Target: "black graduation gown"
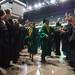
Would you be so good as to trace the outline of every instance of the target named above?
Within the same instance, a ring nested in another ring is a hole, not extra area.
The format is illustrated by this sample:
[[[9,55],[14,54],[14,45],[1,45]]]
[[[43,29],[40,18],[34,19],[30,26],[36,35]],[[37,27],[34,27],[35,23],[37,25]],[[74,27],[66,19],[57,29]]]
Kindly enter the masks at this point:
[[[5,24],[1,21],[0,22],[0,66],[5,68],[6,67],[9,65],[9,43],[8,34],[8,30]]]
[[[72,30],[72,35],[70,37],[70,51],[71,49],[70,54],[70,59],[72,63],[72,64],[75,68],[75,27],[73,27]]]
[[[69,56],[70,50],[70,42],[69,44],[70,40],[70,36],[72,35],[72,28],[73,28],[71,24],[69,24],[64,27],[65,32],[61,32],[62,45],[62,50],[67,54],[65,55]]]
[[[16,62],[19,57],[19,53],[21,49],[20,50],[20,46],[19,39],[20,41],[19,37],[20,37],[19,33],[19,29],[18,24],[16,24],[12,27],[14,27],[14,36],[13,34],[14,38],[14,43],[13,48],[14,46],[13,55],[13,62],[16,63]]]
[[[26,30],[24,25],[23,25],[19,27],[19,31],[20,43],[20,49],[24,49],[25,39],[25,33],[26,35],[25,30]]]
[[[13,23],[12,19],[8,19],[6,22],[7,28],[8,28],[9,38],[9,51],[10,55],[9,53],[10,58],[9,56],[10,60],[11,60],[15,61],[17,57],[17,54],[19,49],[17,48],[19,48],[18,45],[18,41],[19,37],[18,39],[19,35],[18,37],[19,32],[17,32],[18,30],[17,31],[17,26]]]
[[[72,30],[74,29],[72,25],[70,24],[68,24],[66,28],[68,36],[69,46],[70,48],[68,54],[68,60],[70,61],[68,61],[71,66],[74,67],[75,67],[75,37],[72,36],[74,31]],[[74,34],[74,36],[75,36],[75,35]]]
[[[8,21],[10,20],[9,18],[6,22],[6,25],[8,29],[9,38],[8,36],[9,42],[9,51],[10,55],[9,53],[10,58],[9,56],[10,60],[12,60],[13,56],[12,54],[14,49],[14,34],[13,36],[14,32],[13,30],[14,30],[13,26],[13,22],[12,24]],[[12,20],[12,19],[11,18],[11,20]]]

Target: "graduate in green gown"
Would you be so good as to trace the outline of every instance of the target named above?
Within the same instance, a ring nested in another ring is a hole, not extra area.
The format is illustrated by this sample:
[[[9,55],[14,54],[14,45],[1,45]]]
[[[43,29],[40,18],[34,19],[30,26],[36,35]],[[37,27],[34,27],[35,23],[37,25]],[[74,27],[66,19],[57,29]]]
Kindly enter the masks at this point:
[[[45,19],[43,21],[43,25],[40,32],[41,45],[42,52],[41,57],[41,61],[44,62],[45,62],[45,58],[46,56],[50,56],[51,54],[51,48],[52,44],[51,46],[52,42],[52,41],[51,37],[52,39],[51,35],[52,29],[53,28],[49,27],[49,20]]]
[[[28,36],[28,52],[30,53],[30,57],[33,62],[33,55],[37,54],[37,32],[35,27],[35,23],[31,23],[29,24],[28,33],[29,33]]]

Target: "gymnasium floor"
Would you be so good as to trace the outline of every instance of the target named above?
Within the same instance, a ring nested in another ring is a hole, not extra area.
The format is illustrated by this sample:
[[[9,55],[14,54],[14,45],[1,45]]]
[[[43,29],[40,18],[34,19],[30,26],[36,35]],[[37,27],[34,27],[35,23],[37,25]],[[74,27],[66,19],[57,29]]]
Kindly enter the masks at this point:
[[[26,49],[24,49],[24,51],[23,49],[21,53],[20,51],[20,58],[18,59],[18,63],[14,64],[13,62],[9,63],[12,64],[12,67],[11,67],[5,70],[3,69],[0,70],[4,73],[2,74],[0,74],[1,75],[75,75],[75,74],[72,70],[72,69],[68,64],[67,62],[63,60],[64,58],[63,54],[61,51],[61,56],[59,58],[55,58],[54,56],[54,58],[46,57],[46,59],[48,63],[44,64],[43,64],[39,61],[41,61],[41,56],[40,58],[41,52],[40,50],[38,54],[34,56],[34,62],[31,62],[29,56],[29,52],[28,54]],[[53,52],[52,54],[54,55]]]

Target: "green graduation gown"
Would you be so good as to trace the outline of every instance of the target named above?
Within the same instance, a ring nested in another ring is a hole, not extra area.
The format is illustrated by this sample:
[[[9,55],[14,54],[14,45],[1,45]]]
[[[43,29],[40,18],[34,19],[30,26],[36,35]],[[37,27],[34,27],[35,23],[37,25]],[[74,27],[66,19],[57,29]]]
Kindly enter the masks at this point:
[[[52,29],[53,28],[49,27],[48,28],[44,25],[41,30],[40,33],[41,44],[42,54],[46,56],[50,56],[51,54],[51,47],[52,39],[51,35]],[[48,37],[45,36],[48,35]]]

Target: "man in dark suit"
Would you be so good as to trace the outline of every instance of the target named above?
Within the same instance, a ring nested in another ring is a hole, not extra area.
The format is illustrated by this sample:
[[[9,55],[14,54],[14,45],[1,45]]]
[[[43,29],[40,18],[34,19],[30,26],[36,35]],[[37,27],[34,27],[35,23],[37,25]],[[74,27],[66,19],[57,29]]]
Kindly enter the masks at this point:
[[[59,20],[57,20],[55,29],[54,36],[55,48],[56,51],[55,52],[57,56],[58,56],[62,55],[60,53],[60,31],[61,27],[60,18],[57,19]]]

